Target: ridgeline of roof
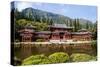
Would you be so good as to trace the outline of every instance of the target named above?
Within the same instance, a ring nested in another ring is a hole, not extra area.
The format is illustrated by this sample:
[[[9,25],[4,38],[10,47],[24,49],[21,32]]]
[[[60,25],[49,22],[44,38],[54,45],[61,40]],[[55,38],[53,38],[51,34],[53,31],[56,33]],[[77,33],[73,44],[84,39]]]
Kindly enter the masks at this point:
[[[28,29],[27,29],[22,29],[17,32],[23,33],[21,32],[28,32],[32,33],[36,31]]]
[[[37,34],[50,34],[52,32],[50,31],[42,31],[38,32],[34,32]]]
[[[42,35],[38,35],[34,37],[43,38],[48,38],[50,36]]]
[[[70,34],[70,32],[66,31],[56,31],[54,32],[50,32],[53,33],[66,33]]]
[[[45,34],[56,33],[68,33],[69,34],[71,32],[65,31],[53,31],[55,32],[47,31],[42,31],[38,32],[34,32],[37,34]]]
[[[70,34],[93,34],[90,32],[73,32]]]
[[[77,31],[79,32],[87,32],[88,30],[83,28],[79,30]]]
[[[42,31],[38,32],[34,32],[37,34],[51,34],[52,33],[57,34],[61,33],[74,34],[92,34],[92,32],[87,32],[89,31],[85,32],[74,32],[62,31],[53,31],[55,32],[47,31]]]

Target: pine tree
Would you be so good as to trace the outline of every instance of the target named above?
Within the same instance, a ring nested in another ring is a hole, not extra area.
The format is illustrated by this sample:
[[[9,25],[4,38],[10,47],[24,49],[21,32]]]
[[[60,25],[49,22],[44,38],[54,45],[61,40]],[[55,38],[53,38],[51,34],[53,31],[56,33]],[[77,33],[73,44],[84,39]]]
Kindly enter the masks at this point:
[[[74,19],[74,32],[78,31],[77,30],[77,26],[76,23],[77,23],[76,19]]]
[[[86,29],[89,29],[89,24],[90,23],[86,22]]]
[[[70,20],[70,27],[74,26],[73,25],[73,23],[71,19]]]

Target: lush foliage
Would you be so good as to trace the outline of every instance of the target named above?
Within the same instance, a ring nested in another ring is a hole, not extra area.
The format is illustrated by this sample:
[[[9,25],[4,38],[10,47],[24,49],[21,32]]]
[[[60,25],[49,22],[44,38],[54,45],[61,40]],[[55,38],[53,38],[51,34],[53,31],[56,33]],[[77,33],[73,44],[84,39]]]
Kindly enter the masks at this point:
[[[67,53],[59,52],[52,54],[48,57],[43,55],[34,55],[23,60],[22,65],[26,65],[35,64],[44,64],[57,63],[63,63],[68,61],[69,59],[69,57]]]
[[[73,54],[70,56],[72,61],[77,62],[84,62],[89,61],[95,59],[95,58],[87,54],[75,53],[77,54]]]
[[[59,52],[52,54],[49,56],[49,60],[50,59],[52,63],[60,63],[67,62],[69,59],[69,57],[67,53],[62,52]]]
[[[34,28],[38,31],[42,31],[47,30],[48,25],[46,24],[48,23],[43,23],[30,21],[25,19],[19,19],[21,20],[16,20],[15,28],[16,27],[18,29],[22,27],[28,26],[32,26]]]
[[[69,57],[67,53],[59,52],[52,54],[48,57],[43,55],[34,55],[23,60],[22,65],[26,65],[35,64],[44,64],[57,63],[63,63],[68,61],[69,59]]]
[[[35,64],[47,64],[51,62],[49,60],[46,56],[42,55],[35,55],[33,56],[32,56],[23,60],[22,65],[26,65]]]
[[[75,62],[80,62],[93,61],[97,60],[97,57],[95,56],[91,56],[87,54],[82,53],[84,54],[80,53],[73,54],[69,57],[70,56],[66,53],[62,52],[57,52],[55,53],[54,53],[48,56],[48,57],[44,55],[34,55],[27,58],[22,61],[22,65],[26,65],[39,64],[48,64],[55,63],[59,63],[72,62],[72,61]]]
[[[34,28],[38,31],[43,31],[48,30],[48,24],[46,23],[40,22],[42,23],[38,22],[32,23],[32,25],[36,27]]]

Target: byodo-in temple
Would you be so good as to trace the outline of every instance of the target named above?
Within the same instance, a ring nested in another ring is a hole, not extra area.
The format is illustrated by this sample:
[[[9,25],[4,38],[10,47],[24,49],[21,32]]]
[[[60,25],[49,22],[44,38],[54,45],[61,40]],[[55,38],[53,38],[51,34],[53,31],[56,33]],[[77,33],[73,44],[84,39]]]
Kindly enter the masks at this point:
[[[81,40],[79,41],[83,40],[81,41],[90,41],[92,38],[92,33],[85,29],[78,30],[78,32],[73,32],[73,27],[69,27],[65,25],[67,24],[53,24],[49,26],[48,27],[48,31],[39,31],[37,32],[34,27],[30,26],[27,26],[23,28],[21,28],[18,32],[20,35],[20,39],[21,41],[19,42],[34,42],[38,39],[41,39],[46,42],[54,42],[52,41],[56,42],[54,41],[60,42],[75,41]]]

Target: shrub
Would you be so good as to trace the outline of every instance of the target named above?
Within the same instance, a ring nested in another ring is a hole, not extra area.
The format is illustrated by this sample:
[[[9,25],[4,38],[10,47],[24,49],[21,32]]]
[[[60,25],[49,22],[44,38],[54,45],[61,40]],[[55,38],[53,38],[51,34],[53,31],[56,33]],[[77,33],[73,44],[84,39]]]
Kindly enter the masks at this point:
[[[63,63],[68,61],[69,59],[69,57],[67,53],[61,52],[56,52],[58,53],[51,54],[49,57],[50,61],[53,63]]]
[[[92,56],[91,56],[87,54],[83,54],[75,53],[77,54],[72,54],[70,57],[72,61],[77,62],[81,62],[88,61],[92,60]]]
[[[47,59],[49,58],[43,55],[35,55],[33,56],[32,56],[28,58],[24,59],[22,65],[26,65],[37,64],[46,64],[50,63],[49,59]]]

